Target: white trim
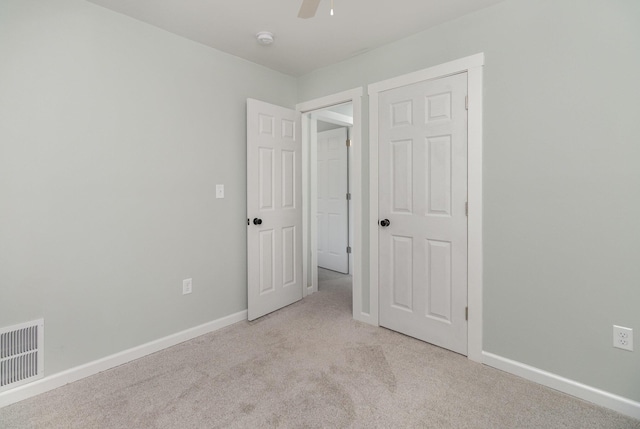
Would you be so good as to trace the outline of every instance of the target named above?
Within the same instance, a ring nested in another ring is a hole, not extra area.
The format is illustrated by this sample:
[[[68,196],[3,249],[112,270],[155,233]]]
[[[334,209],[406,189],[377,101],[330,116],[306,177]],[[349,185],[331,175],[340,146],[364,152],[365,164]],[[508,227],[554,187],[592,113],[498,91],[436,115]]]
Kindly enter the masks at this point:
[[[313,119],[317,119],[325,122],[344,127],[349,127],[353,126],[353,118],[347,115],[342,114],[335,112],[327,110],[323,110],[321,111],[312,113],[311,115]]]
[[[5,392],[0,393],[0,408],[57,388],[73,382],[121,365],[208,333],[213,332],[238,322],[247,320],[247,310],[239,312],[189,329],[188,329],[115,354],[63,371]]]
[[[362,215],[362,115],[362,102],[363,88],[356,88],[350,90],[297,104],[295,109],[302,113],[307,113],[335,105],[349,102],[353,103],[353,124],[351,140],[352,140],[350,166],[352,170],[350,187],[352,198],[354,224],[358,226],[354,230],[354,241],[352,246],[353,268],[353,317],[357,320],[368,322],[368,315],[362,312],[362,296],[363,252],[361,223]],[[312,253],[312,260],[316,248],[315,243],[304,239],[303,250],[303,275],[305,279],[309,269],[314,267],[308,267],[308,256],[310,248]],[[304,177],[313,166],[309,164],[310,156],[308,149],[305,150],[303,143],[303,185],[309,183]],[[303,210],[309,206],[309,196],[303,191]],[[310,226],[303,226],[303,232],[305,235],[309,228],[313,230],[314,216],[310,217]],[[309,131],[310,125],[308,121],[306,127],[303,127],[303,142]],[[308,211],[304,217],[304,223],[309,221]],[[316,270],[313,278],[317,278],[317,264],[313,264]],[[318,238],[311,234],[311,240]],[[305,115],[303,115],[303,125],[305,121]]]
[[[482,352],[483,363],[494,368],[513,374],[534,382],[576,397],[613,410],[633,418],[640,419],[640,403],[578,382],[540,369],[487,352]]]
[[[302,229],[303,237],[302,241],[303,265],[303,283],[306,287],[303,288],[303,298],[318,291],[317,276],[317,253],[312,251],[311,258],[309,262],[309,249],[317,249],[317,222],[314,217],[309,214],[317,212],[317,201],[313,190],[317,189],[317,119],[310,115],[303,114],[298,110],[301,115],[302,123],[302,185],[303,193],[302,197],[303,211],[303,225]],[[309,270],[311,270],[311,280],[309,283]]]
[[[369,149],[370,167],[370,217],[369,221],[370,253],[370,319],[372,324],[379,325],[378,308],[379,296],[378,259],[378,96],[380,92],[432,79],[440,78],[467,71],[469,104],[468,115],[468,200],[469,204],[468,227],[468,304],[469,310],[467,355],[469,359],[478,362],[482,362],[483,326],[483,262],[482,213],[483,209],[482,186],[482,127],[483,91],[482,86],[484,59],[484,53],[471,56],[412,73],[369,85],[370,144]]]
[[[318,278],[317,243],[317,233],[318,229],[317,222],[317,135],[317,119],[310,118],[309,148],[309,154],[308,175],[310,178],[310,191],[308,194],[310,200],[308,205],[304,205],[310,209],[310,217],[306,218],[310,221],[310,249],[312,249],[311,256],[311,288],[313,293],[318,291]],[[307,175],[303,166],[303,176]],[[303,250],[304,254],[308,256],[308,251]],[[303,146],[304,144],[304,139],[308,136],[303,136]]]
[[[296,104],[296,110],[302,113],[307,113],[315,110],[319,110],[324,108],[333,106],[338,104],[342,104],[350,102],[354,102],[363,95],[363,88],[357,88],[326,96]],[[356,106],[355,103],[353,107],[354,109],[353,115],[354,125],[356,120]]]
[[[468,275],[468,344],[468,358],[481,363],[483,346],[483,185],[483,69],[481,65],[467,68],[469,106],[468,111],[468,214],[468,259],[467,263]]]
[[[308,236],[309,237],[309,199],[307,190],[309,189],[309,175],[304,173],[309,165],[309,161],[310,151],[308,145],[304,144],[306,136],[310,135],[310,118],[306,115],[301,115],[301,125],[302,145],[301,149],[302,161],[302,206],[302,216],[303,220],[302,225],[302,248],[303,256],[302,260],[303,264],[302,274],[303,280],[303,298],[313,293],[313,284],[310,285],[308,279],[308,252],[305,250],[309,248]]]
[[[484,53],[480,53],[473,55],[411,73],[403,75],[379,82],[368,85],[368,94],[376,93],[416,83],[423,81],[442,77],[467,71],[471,69],[484,66]]]
[[[369,134],[370,138],[369,151],[369,185],[370,195],[369,199],[370,203],[369,212],[369,247],[370,253],[369,294],[370,298],[369,309],[370,322],[378,327],[379,324],[379,316],[378,312],[379,308],[378,300],[379,284],[378,257],[379,253],[378,236],[378,168],[379,164],[378,155],[378,113],[379,109],[378,92],[372,92],[375,86],[369,85],[369,117],[370,129]]]

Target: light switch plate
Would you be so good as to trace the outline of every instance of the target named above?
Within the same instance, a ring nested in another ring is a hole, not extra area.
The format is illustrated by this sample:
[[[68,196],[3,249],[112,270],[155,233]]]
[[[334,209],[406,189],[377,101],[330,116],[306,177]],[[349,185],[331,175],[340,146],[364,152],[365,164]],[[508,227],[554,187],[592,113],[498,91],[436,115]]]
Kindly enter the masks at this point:
[[[192,279],[190,278],[188,279],[184,279],[183,282],[183,287],[182,291],[183,295],[189,294],[192,293]]]
[[[217,184],[216,187],[216,198],[224,198],[224,185],[222,184]]]

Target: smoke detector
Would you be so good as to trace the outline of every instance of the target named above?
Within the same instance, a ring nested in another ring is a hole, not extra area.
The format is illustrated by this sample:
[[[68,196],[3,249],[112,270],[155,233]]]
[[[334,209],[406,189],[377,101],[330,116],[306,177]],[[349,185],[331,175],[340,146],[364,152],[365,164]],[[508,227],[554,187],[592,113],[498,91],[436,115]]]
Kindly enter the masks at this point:
[[[273,33],[266,31],[261,31],[256,34],[256,37],[259,44],[267,46],[272,44],[274,41],[274,37]]]

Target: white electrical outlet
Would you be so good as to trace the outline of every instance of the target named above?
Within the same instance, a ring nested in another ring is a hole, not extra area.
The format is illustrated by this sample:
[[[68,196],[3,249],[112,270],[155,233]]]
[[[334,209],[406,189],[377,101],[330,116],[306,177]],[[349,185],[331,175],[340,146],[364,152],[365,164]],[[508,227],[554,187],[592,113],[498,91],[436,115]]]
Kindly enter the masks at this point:
[[[182,291],[183,295],[192,293],[192,279],[191,278],[183,280]]]
[[[216,187],[216,198],[224,198],[224,185],[222,184],[217,184]]]
[[[633,351],[633,329],[619,326],[613,324],[613,347],[622,349],[630,351]]]

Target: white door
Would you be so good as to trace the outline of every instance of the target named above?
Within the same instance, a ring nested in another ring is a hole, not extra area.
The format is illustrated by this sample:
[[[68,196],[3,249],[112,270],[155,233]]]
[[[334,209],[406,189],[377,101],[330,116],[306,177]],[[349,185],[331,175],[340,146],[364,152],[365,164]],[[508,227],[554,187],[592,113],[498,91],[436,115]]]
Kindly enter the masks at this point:
[[[347,274],[349,270],[349,256],[347,252],[348,242],[348,202],[347,198],[348,188],[347,130],[345,127],[335,129],[317,133],[317,190],[318,196],[317,207],[318,243],[317,256],[318,266],[327,269]]]
[[[247,103],[247,187],[248,309],[248,319],[253,320],[301,299],[302,295],[302,214],[300,114],[292,110],[248,98]]]
[[[465,104],[467,89],[467,74],[461,74],[406,86],[379,93],[379,253],[380,325],[462,354],[467,355],[467,221],[466,212],[467,190],[467,114]]]

